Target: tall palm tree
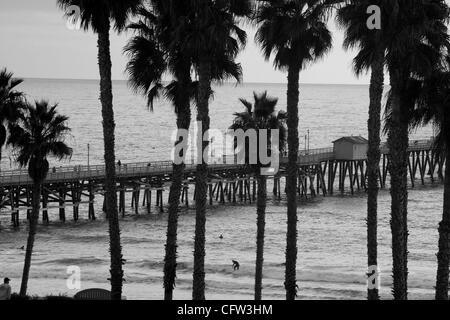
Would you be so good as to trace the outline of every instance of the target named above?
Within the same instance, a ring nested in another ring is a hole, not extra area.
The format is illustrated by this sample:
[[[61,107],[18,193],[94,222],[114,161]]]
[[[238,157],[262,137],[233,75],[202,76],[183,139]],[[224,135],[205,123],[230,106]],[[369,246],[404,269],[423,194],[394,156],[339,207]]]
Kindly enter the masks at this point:
[[[356,48],[360,51],[354,59],[354,71],[358,76],[367,70],[371,70],[371,76],[369,92],[370,103],[369,110],[368,130],[369,144],[367,156],[367,169],[368,187],[367,210],[367,257],[368,269],[378,266],[377,251],[377,209],[378,205],[377,201],[379,188],[379,165],[381,156],[380,145],[381,141],[380,137],[381,129],[381,111],[382,97],[384,85],[384,62],[385,50],[382,31],[386,28],[370,30],[367,26],[367,8],[372,5],[376,5],[383,10],[388,8],[385,4],[386,0],[380,0],[376,1],[368,0],[349,0],[337,11],[337,20],[340,25],[345,28],[344,49]],[[372,286],[368,286],[368,300],[379,300],[378,288]],[[381,15],[386,18],[386,13]],[[368,273],[368,278],[372,275]]]
[[[18,120],[9,124],[10,135],[8,139],[8,143],[13,149],[17,157],[17,161],[21,167],[28,166],[28,173],[33,182],[32,203],[32,212],[29,224],[29,231],[26,249],[25,260],[20,292],[20,296],[25,296],[27,292],[27,287],[34,243],[40,207],[41,184],[45,181],[49,168],[48,157],[52,156],[61,160],[72,155],[72,150],[65,142],[65,138],[71,129],[67,126],[67,117],[57,113],[56,109],[57,105],[51,106],[45,101],[35,102],[35,106],[31,104],[26,104],[23,113],[19,115]]]
[[[448,16],[448,7],[443,0],[424,0],[411,2],[407,0],[388,1],[389,19],[384,23],[388,33],[384,41],[386,45],[386,61],[389,71],[391,88],[386,108],[386,127],[390,157],[391,198],[391,219],[393,266],[393,297],[400,300],[407,299],[407,287],[408,269],[407,265],[408,255],[407,243],[408,237],[408,218],[407,211],[408,199],[407,184],[408,148],[409,142],[408,129],[416,99],[417,87],[417,80],[430,75],[433,71],[436,64],[440,62],[442,52],[448,40],[447,29],[445,23]]]
[[[13,78],[13,74],[9,72],[5,69],[0,70],[0,164],[2,157],[2,149],[6,141],[7,136],[7,132],[6,127],[9,123],[15,122],[18,118],[23,108],[24,102],[24,94],[21,92],[16,90],[16,87],[24,81],[21,79]],[[1,170],[1,164],[0,166],[0,172]]]
[[[417,107],[413,114],[412,125],[414,127],[432,124],[436,129],[436,134],[434,142],[434,152],[436,156],[445,158],[444,194],[442,220],[439,224],[439,250],[437,256],[438,264],[436,280],[436,289],[435,298],[438,300],[448,300],[449,282],[450,252],[450,57],[446,57],[446,62],[441,68],[437,68],[429,77],[425,79],[420,92]]]
[[[254,104],[244,99],[239,99],[246,108],[245,112],[235,113],[234,121],[230,129],[235,130],[241,129],[245,131],[250,130],[256,130],[258,139],[260,138],[259,129],[272,130],[279,130],[279,146],[280,152],[284,151],[287,133],[286,126],[286,113],[282,111],[275,113],[275,109],[278,99],[267,96],[267,91],[259,95],[254,92]],[[257,225],[256,256],[255,285],[255,300],[261,300],[262,296],[262,286],[265,227],[265,219],[267,195],[267,176],[261,174],[260,170],[262,166],[261,162],[258,158],[257,164],[251,166],[257,177],[258,186],[257,195]],[[242,146],[235,144],[235,148],[239,149],[244,148],[247,159],[250,152],[249,142],[246,140],[246,144]],[[269,152],[271,151],[270,144],[274,143],[267,137]],[[248,159],[245,164],[250,164]],[[257,144],[259,150],[259,143]]]
[[[80,7],[80,15],[81,25],[85,31],[90,29],[98,35],[98,59],[100,79],[100,98],[102,109],[105,166],[106,168],[105,187],[106,207],[109,224],[110,244],[111,266],[110,270],[111,276],[111,295],[113,300],[120,300],[122,295],[123,273],[122,266],[124,262],[122,255],[122,251],[120,239],[120,229],[118,217],[115,162],[115,124],[114,119],[111,71],[112,66],[110,52],[110,35],[111,24],[117,32],[121,32],[126,26],[129,15],[134,14],[142,0],[57,0],[59,7],[67,12],[72,9],[72,5]],[[71,16],[74,11],[66,13]]]
[[[162,93],[172,101],[177,118],[177,130],[188,130],[191,122],[191,116],[190,103],[192,86],[191,73],[192,62],[189,56],[182,52],[172,37],[173,21],[173,16],[183,12],[184,1],[159,1],[153,0],[151,8],[142,7],[139,11],[139,21],[128,27],[136,31],[136,35],[131,39],[125,49],[130,58],[127,68],[130,78],[130,82],[134,89],[147,96],[148,106],[153,110],[153,100]],[[172,300],[176,276],[177,241],[178,213],[181,190],[184,174],[184,162],[185,154],[181,154],[182,163],[173,163],[172,180],[169,196],[169,206],[164,274],[165,300]],[[163,73],[172,73],[173,80],[169,85],[163,86],[162,81]]]
[[[287,236],[285,280],[286,298],[293,301],[297,295],[296,272],[297,250],[297,179],[298,169],[297,165],[299,145],[298,131],[299,119],[298,113],[299,93],[299,73],[309,64],[321,59],[332,47],[332,38],[326,24],[327,13],[329,8],[327,1],[315,0],[258,0],[259,6],[255,19],[259,27],[255,37],[262,49],[264,57],[268,60],[274,55],[274,67],[288,72],[287,106],[288,146],[288,161],[286,186],[287,200]]]
[[[250,0],[187,0],[189,8],[186,13],[184,23],[180,23],[178,28],[174,31],[176,35],[188,25],[188,31],[182,42],[181,47],[193,56],[194,67],[198,75],[197,110],[197,120],[202,126],[200,134],[207,140],[205,133],[209,130],[210,125],[209,108],[209,102],[211,95],[211,83],[213,79],[213,73],[219,60],[234,61],[239,51],[246,43],[246,32],[237,26],[240,18],[249,17],[252,11]],[[198,139],[197,150],[199,163],[196,172],[196,219],[194,253],[193,294],[193,300],[205,300],[205,275],[204,268],[205,246],[206,204],[208,171],[207,160],[203,158],[203,152],[209,143]]]
[[[147,97],[148,105],[152,110],[154,99],[162,95],[172,103],[177,117],[177,130],[189,130],[191,119],[190,103],[197,95],[198,81],[192,81],[191,72],[194,58],[186,51],[181,50],[180,44],[189,29],[189,23],[183,28],[178,28],[177,35],[172,32],[185,20],[186,6],[187,2],[183,0],[153,0],[151,8],[142,7],[139,11],[140,20],[128,27],[136,31],[136,35],[129,42],[125,49],[130,58],[127,68],[133,88]],[[182,159],[182,163],[173,163],[172,182],[169,195],[169,206],[164,275],[165,299],[170,301],[173,297],[173,290],[175,286],[177,258],[177,236],[179,203],[185,168],[184,160],[186,156],[183,152],[178,156]],[[233,76],[239,82],[242,75],[240,66],[224,57],[218,60],[212,72],[212,79],[222,80]],[[164,86],[162,81],[163,73],[172,75],[172,81]],[[174,145],[183,142],[180,138]]]

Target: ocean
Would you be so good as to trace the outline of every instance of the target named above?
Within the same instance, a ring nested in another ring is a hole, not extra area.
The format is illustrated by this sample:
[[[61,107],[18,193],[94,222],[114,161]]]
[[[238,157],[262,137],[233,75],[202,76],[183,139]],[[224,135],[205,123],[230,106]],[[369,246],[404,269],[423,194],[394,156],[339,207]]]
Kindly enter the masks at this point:
[[[300,299],[364,299],[366,295],[366,200],[364,192],[353,196],[347,195],[317,198],[299,203],[298,256],[297,270]],[[95,209],[99,218],[96,222],[87,221],[87,207],[80,212],[81,221],[61,223],[57,222],[56,213],[51,211],[49,226],[39,225],[30,273],[29,294],[63,294],[72,295],[78,291],[67,288],[67,267],[78,266],[81,270],[81,288],[99,287],[109,289],[109,261],[107,224],[101,212],[101,203],[97,203]],[[211,299],[253,299],[256,232],[256,210],[254,205],[228,205],[208,207],[206,230],[206,298]],[[308,142],[303,138],[309,130],[309,148],[330,147],[332,141],[347,135],[367,135],[368,85],[300,85],[300,149],[307,147]],[[175,116],[171,104],[163,100],[155,102],[154,112],[149,111],[143,98],[133,93],[125,81],[113,81],[116,126],[116,156],[122,163],[169,160],[172,146],[171,137],[175,127]],[[90,145],[90,164],[101,164],[103,160],[103,145],[98,80],[63,80],[27,79],[21,87],[30,100],[46,99],[59,104],[58,111],[69,116],[69,125],[73,130],[67,142],[74,148],[74,157],[61,163],[52,161],[51,166],[88,164],[87,145]],[[167,214],[146,214],[134,215],[128,206],[127,216],[121,220],[123,255],[126,260],[124,294],[129,299],[163,299],[162,273],[167,219]],[[428,184],[409,191],[409,199],[409,285],[410,297],[414,299],[433,299],[434,293],[438,236],[437,227],[441,217],[443,186]],[[285,293],[283,288],[286,232],[286,200],[277,201],[269,196],[267,212],[264,265],[263,299],[284,299]],[[251,100],[253,93],[267,91],[269,95],[279,98],[279,109],[286,109],[286,84],[225,84],[214,87],[214,98],[210,103],[211,127],[224,131],[232,122],[234,112],[242,111],[243,107],[238,100],[242,97]],[[27,228],[24,220],[19,231],[9,228],[9,216],[4,214],[0,218],[0,277],[9,276],[14,292],[19,290],[24,254],[20,247],[26,244]],[[174,295],[176,299],[191,298],[195,210],[181,211],[179,223],[177,285]],[[391,241],[389,221],[390,198],[388,190],[382,190],[379,199],[379,267],[381,271],[381,297],[391,299]],[[2,170],[15,169],[14,156],[10,150],[3,150]],[[430,127],[411,133],[412,139],[428,139],[432,134]],[[240,271],[232,271],[231,259],[240,261]]]

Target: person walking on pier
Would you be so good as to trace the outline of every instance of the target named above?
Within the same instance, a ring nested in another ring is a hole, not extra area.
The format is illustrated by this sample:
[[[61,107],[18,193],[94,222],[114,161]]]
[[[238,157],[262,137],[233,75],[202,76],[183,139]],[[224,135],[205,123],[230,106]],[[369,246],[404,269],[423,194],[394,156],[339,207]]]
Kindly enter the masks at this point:
[[[8,277],[4,278],[4,282],[1,286],[0,284],[0,300],[10,300],[11,298],[11,288],[9,284],[10,280]]]

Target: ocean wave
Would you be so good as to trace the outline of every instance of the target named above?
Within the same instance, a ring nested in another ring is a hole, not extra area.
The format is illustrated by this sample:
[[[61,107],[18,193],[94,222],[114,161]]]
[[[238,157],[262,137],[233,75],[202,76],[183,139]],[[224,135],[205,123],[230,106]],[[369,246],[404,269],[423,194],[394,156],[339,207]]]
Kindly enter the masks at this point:
[[[134,262],[130,261],[126,264],[132,265],[134,267],[146,269],[161,269],[161,271],[164,267],[164,261],[146,261],[142,260],[140,261],[136,261]],[[180,271],[187,270],[191,270],[193,265],[185,262],[177,262],[177,270]]]
[[[109,241],[109,237],[108,235],[94,234],[87,235],[75,234],[65,234],[67,235],[63,235],[64,241],[71,242],[75,242],[80,243],[78,242],[85,243],[108,243]]]
[[[33,264],[38,265],[64,265],[68,266],[71,265],[75,265],[79,266],[92,264],[99,265],[104,265],[109,263],[109,261],[102,259],[94,257],[80,257],[76,258],[63,258],[48,260],[33,262]]]

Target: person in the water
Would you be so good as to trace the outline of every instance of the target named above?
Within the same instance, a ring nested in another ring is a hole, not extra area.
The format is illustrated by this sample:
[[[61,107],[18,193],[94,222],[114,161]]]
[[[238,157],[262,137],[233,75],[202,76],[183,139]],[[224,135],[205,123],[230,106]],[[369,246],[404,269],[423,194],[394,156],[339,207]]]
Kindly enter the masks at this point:
[[[240,266],[239,262],[235,260],[232,260],[233,266],[233,270],[239,270]]]

